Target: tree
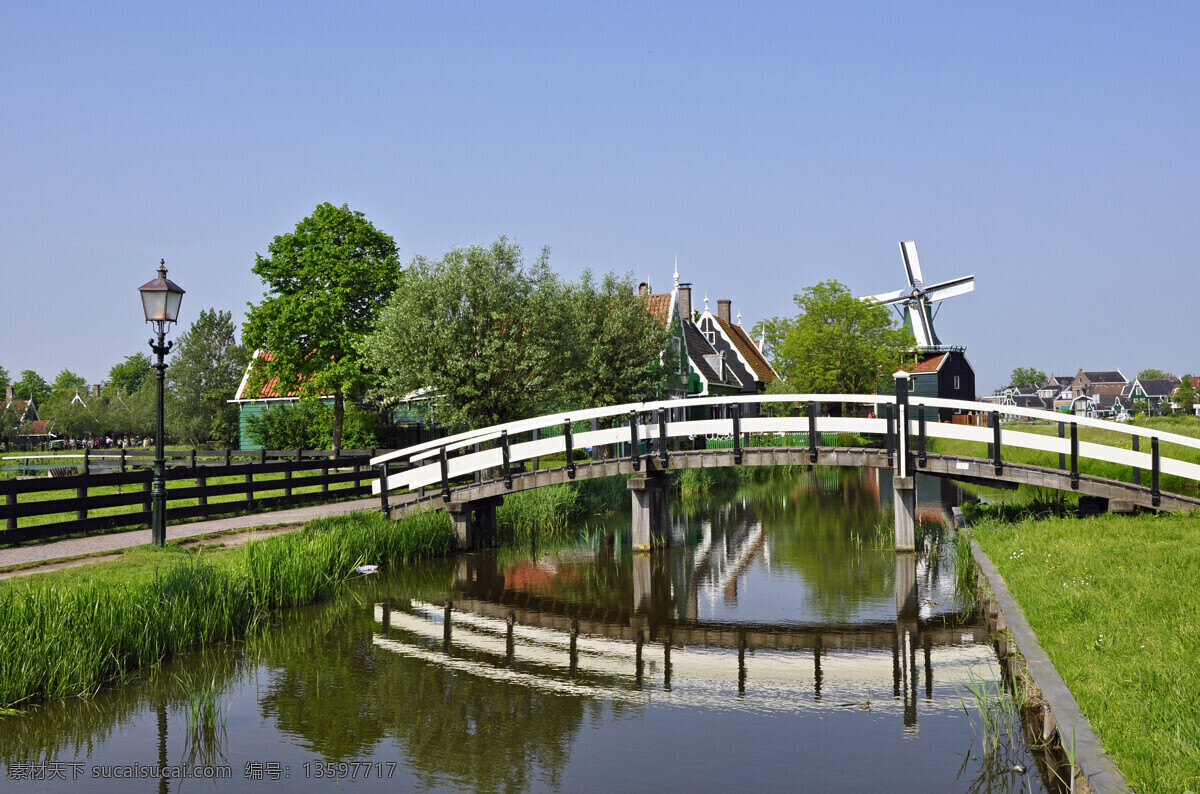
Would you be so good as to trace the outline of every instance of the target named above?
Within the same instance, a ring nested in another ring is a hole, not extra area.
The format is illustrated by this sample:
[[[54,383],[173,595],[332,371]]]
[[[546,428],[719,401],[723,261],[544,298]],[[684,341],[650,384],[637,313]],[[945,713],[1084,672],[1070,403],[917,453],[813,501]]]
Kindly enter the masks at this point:
[[[5,451],[9,451],[13,442],[19,434],[19,429],[21,421],[20,415],[11,404],[5,401],[5,405],[0,406],[0,441],[3,441]]]
[[[1137,374],[1136,379],[1144,381],[1149,380],[1170,380],[1176,377],[1172,374],[1161,369],[1149,368],[1141,371]]]
[[[542,407],[562,402],[562,372],[553,364],[561,354],[560,340],[564,332],[563,287],[549,269],[546,252],[528,271],[524,267],[519,246],[502,237],[488,247],[455,248],[434,263],[417,256],[406,270],[403,289],[397,290],[362,348],[367,362],[381,377],[383,394],[396,398],[430,386],[440,394],[438,422],[453,428],[475,428],[535,415]]]
[[[116,364],[110,369],[104,391],[105,395],[111,397],[116,394],[131,395],[139,391],[143,385],[154,378],[154,369],[149,355],[139,352],[126,357],[123,361]]]
[[[1194,414],[1194,407],[1197,396],[1197,390],[1193,385],[1194,376],[1189,374],[1185,374],[1173,398],[1172,402],[1178,404],[1184,412],[1190,415]]]
[[[846,287],[837,281],[824,281],[793,297],[801,313],[792,321],[775,362],[775,369],[787,379],[790,390],[800,393],[834,393],[863,394],[891,388],[891,377],[910,342],[896,326],[886,306],[854,297]]]
[[[667,344],[669,329],[649,312],[647,302],[634,293],[632,274],[621,278],[609,272],[597,285],[589,271],[585,271],[578,282],[568,285],[564,296],[567,302],[565,334],[560,339],[565,357],[559,368],[563,378],[564,396],[563,409],[596,407],[665,397],[669,392],[680,390],[678,359],[680,352]]]
[[[234,397],[248,359],[245,349],[237,343],[235,326],[231,312],[206,309],[178,339],[171,363],[166,372],[166,416],[168,428],[175,439],[194,447],[210,442],[232,447],[237,445],[238,429],[238,406],[227,401]]]
[[[1027,367],[1018,367],[1013,370],[1010,377],[1010,385],[1016,386],[1031,385],[1040,387],[1049,379],[1043,371]]]
[[[9,373],[0,365],[0,389],[4,389],[11,384]]]
[[[255,274],[261,277],[267,287],[262,304],[250,306],[242,337],[247,348],[268,350],[274,355],[255,370],[253,387],[276,377],[282,385],[293,385],[306,397],[334,396],[332,447],[340,450],[346,396],[367,386],[358,350],[359,343],[372,328],[377,314],[396,286],[399,273],[396,247],[391,237],[376,229],[361,213],[326,203],[298,223],[293,233],[276,236],[268,248],[269,256],[256,255]]]
[[[54,381],[50,386],[49,401],[65,398],[68,402],[74,398],[75,394],[82,392],[86,395],[87,387],[87,382],[85,378],[67,369],[63,369],[59,372]]]
[[[21,379],[14,384],[14,399],[27,401],[32,400],[37,407],[44,403],[50,392],[49,384],[33,370],[24,370],[21,374]]]

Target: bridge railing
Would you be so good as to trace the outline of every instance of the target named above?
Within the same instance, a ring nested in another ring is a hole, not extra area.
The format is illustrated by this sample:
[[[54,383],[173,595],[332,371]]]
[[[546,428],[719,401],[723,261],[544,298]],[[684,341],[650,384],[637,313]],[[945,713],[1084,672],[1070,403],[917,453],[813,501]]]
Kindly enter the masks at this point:
[[[888,438],[889,452],[900,431],[894,395],[790,394],[786,395],[745,395],[636,403],[553,414],[480,429],[416,445],[373,458],[370,463],[386,472],[386,466],[400,463],[410,467],[386,477],[386,490],[442,484],[489,469],[507,471],[524,461],[565,453],[569,467],[575,450],[625,444],[636,457],[639,445],[649,441],[658,453],[666,453],[668,440],[701,436],[732,436],[736,450],[743,436],[773,434],[802,434],[814,450],[820,433],[844,433]],[[986,444],[995,465],[1003,466],[1001,450],[1009,446],[1070,456],[1074,478],[1080,457],[1151,471],[1156,493],[1159,472],[1200,482],[1200,465],[1159,454],[1159,441],[1200,450],[1200,440],[1164,431],[1034,409],[1005,406],[1003,412],[978,402],[911,396],[908,401],[908,439],[935,438]],[[1100,429],[1151,441],[1148,452],[1078,440],[1079,427]],[[1057,422],[1063,430],[1062,438],[1000,427],[1000,414]],[[809,406],[806,416],[743,416],[746,405],[797,404]],[[885,412],[883,417],[822,416],[821,406],[832,403],[858,405]],[[938,408],[986,416],[989,426],[937,422]],[[686,419],[688,408],[714,408],[728,415],[721,418]],[[574,431],[579,423],[590,423],[597,429]],[[562,431],[552,436],[540,435],[550,429]],[[380,481],[374,482],[374,494],[381,491]],[[916,449],[915,441],[905,447]]]

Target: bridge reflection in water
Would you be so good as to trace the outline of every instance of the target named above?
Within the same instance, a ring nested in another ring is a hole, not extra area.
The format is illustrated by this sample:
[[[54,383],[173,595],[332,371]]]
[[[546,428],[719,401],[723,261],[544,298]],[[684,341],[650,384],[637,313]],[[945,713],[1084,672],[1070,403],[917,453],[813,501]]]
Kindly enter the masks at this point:
[[[803,617],[763,620],[755,599],[771,595],[771,547],[762,521],[748,508],[726,521],[703,521],[694,533],[679,519],[674,530],[684,538],[668,553],[625,555],[610,535],[593,547],[501,564],[492,553],[464,557],[458,565],[454,587],[447,598],[436,601],[389,599],[375,606],[375,619],[383,626],[373,641],[381,648],[470,675],[539,689],[618,702],[774,713],[793,713],[840,709],[895,713],[899,727],[915,732],[919,710],[961,710],[957,692],[995,660],[984,625],[973,616],[954,612],[946,589],[949,572],[930,572],[928,560],[914,555],[878,554],[890,568],[895,600],[885,619],[878,602],[866,613],[844,622]]]

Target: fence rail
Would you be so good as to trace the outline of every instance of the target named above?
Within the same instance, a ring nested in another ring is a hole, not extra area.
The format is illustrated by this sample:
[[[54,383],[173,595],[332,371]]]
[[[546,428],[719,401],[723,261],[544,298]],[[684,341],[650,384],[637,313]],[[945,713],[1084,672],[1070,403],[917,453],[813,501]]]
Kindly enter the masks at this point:
[[[384,450],[343,450],[336,456],[328,450],[193,450],[168,453],[164,477],[167,489],[167,522],[255,510],[265,510],[344,498],[370,495],[370,481],[378,473],[369,466],[369,460]],[[79,471],[61,476],[0,480],[0,516],[4,519],[0,545],[146,525],[150,523],[153,452],[139,449],[69,455],[26,455],[6,457],[4,463],[15,460],[73,460]],[[63,464],[46,468],[63,469]]]

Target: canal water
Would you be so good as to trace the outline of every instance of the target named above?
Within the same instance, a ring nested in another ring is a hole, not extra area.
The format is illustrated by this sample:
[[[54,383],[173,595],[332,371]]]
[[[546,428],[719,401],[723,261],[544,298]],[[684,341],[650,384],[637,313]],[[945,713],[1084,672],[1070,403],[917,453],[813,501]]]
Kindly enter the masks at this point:
[[[1044,791],[1033,756],[1016,728],[994,748],[986,741],[972,689],[998,690],[999,666],[980,621],[956,595],[951,554],[932,537],[916,560],[876,546],[877,527],[891,533],[878,496],[891,494],[874,473],[817,470],[744,485],[738,492],[675,503],[670,550],[647,556],[631,553],[628,512],[581,527],[577,540],[525,544],[362,578],[333,603],[284,612],[272,629],[244,643],[190,654],[90,699],[57,701],[0,721],[0,758],[8,791],[58,791],[84,784],[94,791],[386,790],[489,791]],[[934,480],[922,486],[919,509],[935,515],[957,496]],[[211,728],[196,727],[188,717],[211,692],[219,715]]]

